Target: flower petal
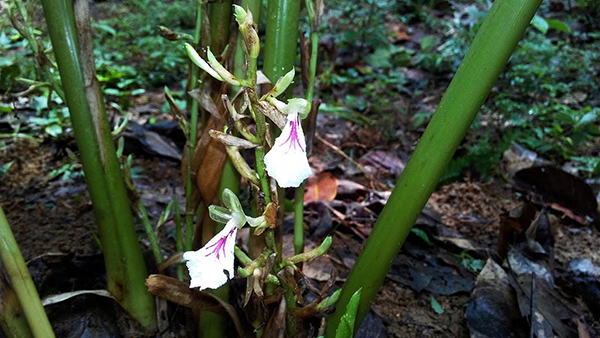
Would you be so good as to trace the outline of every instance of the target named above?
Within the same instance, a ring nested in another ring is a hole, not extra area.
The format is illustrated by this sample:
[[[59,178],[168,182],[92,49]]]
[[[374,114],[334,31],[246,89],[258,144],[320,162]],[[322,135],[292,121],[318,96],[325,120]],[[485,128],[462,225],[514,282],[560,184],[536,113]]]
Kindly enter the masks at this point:
[[[230,220],[221,231],[208,242],[204,247],[197,251],[184,252],[183,258],[186,263],[191,279],[190,284],[190,288],[199,288],[201,291],[208,288],[215,289],[226,283],[229,279],[234,277],[234,249],[238,226],[233,220]]]
[[[224,204],[232,213],[237,212],[243,212],[243,209],[239,200],[237,196],[234,192],[227,188],[225,188],[222,193],[222,200]]]
[[[265,223],[265,216],[261,216],[254,218],[255,217],[246,216],[246,220],[251,227],[256,227]]]
[[[309,165],[306,153],[306,144],[299,117],[297,113],[287,115],[288,122],[282,131],[281,135],[276,139],[273,147],[265,156],[264,161],[267,171],[271,177],[275,178],[280,187],[298,187],[312,172]]]
[[[232,218],[233,217],[231,212],[227,208],[219,206],[214,205],[210,205],[208,209],[209,209],[209,215],[211,219],[218,223],[225,223],[229,222]]]

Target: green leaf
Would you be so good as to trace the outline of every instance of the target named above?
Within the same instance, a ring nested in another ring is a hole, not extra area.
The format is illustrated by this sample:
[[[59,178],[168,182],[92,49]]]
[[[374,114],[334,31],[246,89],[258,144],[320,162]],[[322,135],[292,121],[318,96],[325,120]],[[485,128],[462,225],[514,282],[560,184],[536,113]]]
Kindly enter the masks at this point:
[[[11,105],[10,104],[0,103],[0,113],[8,113],[12,112],[13,109]]]
[[[14,164],[15,160],[8,162],[0,166],[0,179],[2,179],[8,172],[13,164]]]
[[[420,41],[420,46],[422,51],[425,52],[431,52],[435,44],[435,40],[434,36],[424,36]]]
[[[44,130],[46,133],[54,137],[56,137],[62,134],[63,133],[63,129],[61,126],[61,125],[55,123],[53,124],[47,125]]]
[[[570,33],[571,31],[570,27],[564,22],[560,20],[556,19],[548,19],[544,20],[547,22],[548,27],[566,33]]]
[[[444,312],[444,310],[440,303],[432,296],[431,297],[431,306],[434,311],[438,314],[443,314]]]
[[[142,88],[137,88],[139,89],[135,89],[131,91],[131,95],[134,96],[140,95],[146,92],[146,90]]]
[[[546,34],[548,30],[549,26],[547,20],[537,15],[535,15],[531,22],[532,25],[538,30],[544,34]]]
[[[352,338],[354,335],[354,326],[359,303],[361,295],[362,287],[354,293],[349,302],[346,308],[346,313],[342,317],[339,325],[336,331],[336,338]]]
[[[413,233],[420,238],[429,245],[431,245],[432,244],[426,232],[420,229],[414,228],[412,228],[411,231]]]
[[[583,115],[575,124],[573,128],[578,129],[588,124],[592,123],[596,121],[598,117],[596,111],[591,111]]]
[[[97,29],[105,32],[111,35],[111,36],[115,36],[117,33],[117,31],[112,27],[105,23],[101,21],[100,22],[96,22],[92,23],[92,27],[95,29]]]
[[[120,91],[120,90],[113,88],[108,88],[104,89],[104,91],[105,96],[106,95],[119,96],[123,96],[123,92]]]
[[[37,96],[32,98],[30,104],[30,108],[34,109],[38,112],[42,110],[47,109],[47,97],[43,96]]]
[[[371,54],[367,56],[366,60],[369,65],[375,68],[388,68],[392,66],[390,61],[392,54],[391,49],[387,46],[383,47],[377,49]]]

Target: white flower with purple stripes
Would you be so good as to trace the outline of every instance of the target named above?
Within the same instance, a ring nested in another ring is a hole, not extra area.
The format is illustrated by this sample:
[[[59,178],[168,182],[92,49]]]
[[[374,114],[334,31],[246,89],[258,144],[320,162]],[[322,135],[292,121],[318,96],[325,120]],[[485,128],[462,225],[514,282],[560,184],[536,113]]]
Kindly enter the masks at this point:
[[[203,247],[196,251],[191,251],[183,253],[183,258],[186,263],[189,273],[191,279],[190,284],[190,288],[208,289],[215,289],[221,286],[234,276],[234,251],[236,238],[238,229],[244,226],[247,221],[251,225],[257,225],[264,221],[264,216],[254,218],[246,216],[236,195],[230,189],[224,189],[222,196],[222,200],[227,208],[213,205],[209,207],[209,214],[212,219],[219,223],[225,223],[225,227]]]
[[[305,116],[310,107],[306,101],[302,99],[296,99],[290,100],[286,106],[279,101],[271,99],[270,102],[275,103],[275,105],[282,113],[287,114],[287,122],[280,136],[276,138],[275,143],[271,149],[264,158],[264,161],[268,174],[276,180],[280,187],[284,188],[291,187],[297,187],[312,174],[307,158],[305,137],[301,125],[301,115]]]

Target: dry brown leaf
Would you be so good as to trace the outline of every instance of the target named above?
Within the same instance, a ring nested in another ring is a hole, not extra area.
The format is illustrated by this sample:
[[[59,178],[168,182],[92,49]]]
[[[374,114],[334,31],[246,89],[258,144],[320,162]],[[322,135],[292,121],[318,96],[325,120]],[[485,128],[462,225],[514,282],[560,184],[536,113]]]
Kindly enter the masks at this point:
[[[211,130],[222,130],[224,124],[211,116],[198,143],[194,152],[194,157],[192,160],[192,170],[197,167],[196,174],[196,182],[198,186],[202,200],[207,207],[213,203],[221,177],[223,168],[227,159],[225,147],[221,142],[212,138],[209,132]],[[219,108],[219,114],[224,115],[225,111],[222,105]]]
[[[237,331],[239,337],[243,337],[243,327],[234,307],[228,303],[221,300],[217,297],[207,292],[194,289],[190,289],[188,285],[174,278],[162,275],[152,274],[146,280],[146,285],[150,293],[158,297],[189,308],[207,310],[218,313],[227,314],[231,317]]]
[[[329,172],[322,172],[307,179],[306,190],[304,197],[304,203],[308,203],[316,201],[330,201],[334,200],[337,194],[338,180]]]

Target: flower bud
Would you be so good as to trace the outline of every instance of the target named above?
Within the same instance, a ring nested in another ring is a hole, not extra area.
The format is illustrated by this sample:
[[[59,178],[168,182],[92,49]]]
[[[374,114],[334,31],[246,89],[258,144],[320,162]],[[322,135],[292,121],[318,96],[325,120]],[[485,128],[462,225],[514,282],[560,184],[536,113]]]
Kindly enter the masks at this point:
[[[237,5],[234,5],[234,8],[236,20],[239,26],[239,30],[242,36],[244,50],[246,54],[252,58],[257,58],[259,54],[260,50],[260,41],[258,37],[254,23],[253,18],[251,11],[246,11],[241,7]]]
[[[222,79],[221,81],[226,82],[234,86],[241,86],[242,84],[240,80],[235,77],[235,76],[219,63],[213,54],[208,47],[207,54],[208,62],[214,70]]]
[[[247,12],[241,6],[233,4],[234,10],[234,12],[235,18],[239,26],[242,26],[247,17]]]
[[[190,58],[193,63],[203,70],[216,79],[220,81],[224,81],[224,80],[205,60],[201,58],[194,48],[194,47],[189,44],[190,43],[185,43],[185,47],[189,58]]]
[[[293,81],[294,80],[295,72],[295,68],[291,68],[293,69],[291,70],[278,80],[276,83],[266,96],[270,96],[277,97],[286,91],[286,90]]]

